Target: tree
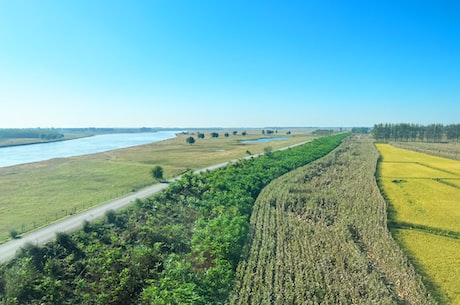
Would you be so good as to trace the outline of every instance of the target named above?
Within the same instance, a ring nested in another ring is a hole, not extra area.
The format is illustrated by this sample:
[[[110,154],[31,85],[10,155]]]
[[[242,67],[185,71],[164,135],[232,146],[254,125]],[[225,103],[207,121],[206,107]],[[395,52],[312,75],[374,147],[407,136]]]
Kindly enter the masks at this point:
[[[227,132],[225,133],[224,134],[225,137],[229,137],[229,133]]]
[[[160,166],[158,165],[151,169],[151,174],[154,179],[158,180],[162,180],[163,178],[163,168]]]
[[[191,136],[187,138],[186,137],[186,141],[188,144],[192,144],[195,143],[195,139]]]
[[[232,131],[233,135],[237,135],[238,131],[233,131],[233,133]]]
[[[13,229],[9,231],[11,238],[15,239],[19,238],[19,232],[16,230]]]
[[[199,139],[204,139],[205,138],[205,134],[203,133],[198,132],[197,136],[198,136]]]
[[[273,153],[273,151],[272,147],[268,146],[269,147],[265,147],[264,150],[264,155],[268,157],[271,157]]]
[[[211,135],[211,137],[215,138],[219,137],[219,134],[216,132],[212,132]]]

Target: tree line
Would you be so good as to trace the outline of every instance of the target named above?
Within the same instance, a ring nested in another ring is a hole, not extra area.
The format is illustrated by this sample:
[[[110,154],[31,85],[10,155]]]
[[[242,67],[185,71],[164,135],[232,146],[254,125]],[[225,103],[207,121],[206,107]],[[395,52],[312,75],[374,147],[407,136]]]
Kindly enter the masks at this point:
[[[65,135],[53,129],[42,129],[38,128],[36,129],[0,129],[0,138],[8,139],[21,138],[44,139],[51,140],[63,138]]]
[[[384,123],[375,124],[371,132],[374,138],[378,141],[413,141],[436,142],[454,141],[458,142],[460,138],[460,124],[451,124],[447,125],[439,124],[422,125],[418,124],[402,123],[394,124],[390,123],[382,124]]]

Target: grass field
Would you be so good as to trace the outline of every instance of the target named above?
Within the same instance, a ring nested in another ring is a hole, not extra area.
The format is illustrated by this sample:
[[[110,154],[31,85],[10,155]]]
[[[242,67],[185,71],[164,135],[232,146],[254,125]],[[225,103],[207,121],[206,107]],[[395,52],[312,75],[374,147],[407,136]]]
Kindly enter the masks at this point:
[[[287,140],[264,143],[240,144],[241,140],[261,138],[261,131],[249,131],[245,137],[240,135],[224,137],[221,130],[219,138],[212,138],[207,134],[205,139],[197,139],[195,134],[196,143],[192,145],[187,144],[184,139],[191,135],[180,135],[175,139],[103,153],[69,158],[62,158],[36,163],[0,168],[0,242],[8,239],[12,229],[22,233],[44,225],[66,216],[103,203],[148,185],[154,182],[149,172],[152,167],[159,165],[163,167],[165,179],[179,175],[188,169],[196,169],[246,156],[248,151],[254,154],[259,153],[269,146],[275,149],[314,138],[309,131],[293,131]],[[283,136],[281,132],[273,137]]]
[[[426,278],[425,280],[434,290],[441,302],[448,304],[460,304],[460,280],[459,276],[460,260],[460,237],[460,162],[394,147],[387,144],[376,144],[383,158],[379,166],[379,177],[381,186],[390,203],[390,223],[395,229],[395,236],[409,252]]]

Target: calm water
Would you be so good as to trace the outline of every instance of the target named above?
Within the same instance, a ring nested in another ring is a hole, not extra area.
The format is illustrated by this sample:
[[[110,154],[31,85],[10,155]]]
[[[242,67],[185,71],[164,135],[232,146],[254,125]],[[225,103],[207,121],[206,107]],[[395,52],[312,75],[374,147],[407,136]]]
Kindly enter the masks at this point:
[[[38,144],[0,148],[0,167],[16,165],[20,164],[47,160],[53,158],[68,157],[101,152],[134,146],[156,142],[172,138],[180,131],[159,131],[161,132],[147,133],[113,134],[101,135],[66,141]]]
[[[273,141],[279,141],[289,139],[286,137],[276,137],[274,138],[264,138],[260,139],[250,140],[241,141],[241,143],[245,144],[252,143],[263,143]]]

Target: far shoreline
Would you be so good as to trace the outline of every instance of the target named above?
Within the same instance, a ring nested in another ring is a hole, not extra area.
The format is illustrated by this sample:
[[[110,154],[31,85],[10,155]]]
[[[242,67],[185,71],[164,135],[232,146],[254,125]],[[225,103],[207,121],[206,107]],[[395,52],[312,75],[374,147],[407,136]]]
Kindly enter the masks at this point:
[[[0,149],[3,148],[33,145],[40,144],[44,144],[58,142],[73,140],[83,138],[95,136],[97,134],[89,134],[83,135],[84,134],[76,136],[71,137],[67,136],[64,136],[64,138],[48,140],[32,140],[29,142],[26,141],[22,143],[18,143],[4,144],[0,142]],[[17,140],[17,138],[13,139],[10,140]]]

